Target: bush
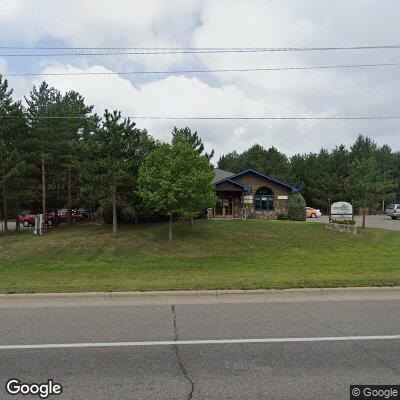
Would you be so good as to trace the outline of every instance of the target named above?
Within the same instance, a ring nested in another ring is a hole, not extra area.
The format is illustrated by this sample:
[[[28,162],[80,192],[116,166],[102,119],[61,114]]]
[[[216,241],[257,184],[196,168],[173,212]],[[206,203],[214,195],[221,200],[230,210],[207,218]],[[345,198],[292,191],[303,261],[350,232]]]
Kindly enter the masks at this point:
[[[285,213],[278,213],[277,215],[277,219],[280,220],[287,220],[288,218],[287,214]]]
[[[294,221],[305,221],[306,219],[306,205],[305,201],[303,197],[300,193],[295,193],[291,196],[290,200],[287,215],[288,215],[288,219]]]

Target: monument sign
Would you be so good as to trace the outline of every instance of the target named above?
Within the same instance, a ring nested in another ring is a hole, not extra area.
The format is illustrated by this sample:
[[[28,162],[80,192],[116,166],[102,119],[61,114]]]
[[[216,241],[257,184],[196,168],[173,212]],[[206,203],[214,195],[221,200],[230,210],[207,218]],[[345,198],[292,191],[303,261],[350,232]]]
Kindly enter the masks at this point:
[[[352,219],[353,217],[353,207],[350,203],[344,202],[336,202],[331,205],[331,218],[338,219]]]

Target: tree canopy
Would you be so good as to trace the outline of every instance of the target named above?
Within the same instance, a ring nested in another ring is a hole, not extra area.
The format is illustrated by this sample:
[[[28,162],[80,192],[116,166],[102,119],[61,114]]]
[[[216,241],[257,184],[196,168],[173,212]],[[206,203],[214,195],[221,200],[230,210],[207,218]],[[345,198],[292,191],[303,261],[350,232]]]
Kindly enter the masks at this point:
[[[172,241],[172,218],[176,215],[192,218],[202,213],[205,209],[214,205],[216,200],[212,184],[214,173],[208,157],[200,154],[190,145],[184,141],[176,141],[173,145],[165,144],[160,145],[144,162],[139,171],[139,186],[140,194],[146,206],[154,209],[163,214],[170,216],[170,228],[169,237]]]

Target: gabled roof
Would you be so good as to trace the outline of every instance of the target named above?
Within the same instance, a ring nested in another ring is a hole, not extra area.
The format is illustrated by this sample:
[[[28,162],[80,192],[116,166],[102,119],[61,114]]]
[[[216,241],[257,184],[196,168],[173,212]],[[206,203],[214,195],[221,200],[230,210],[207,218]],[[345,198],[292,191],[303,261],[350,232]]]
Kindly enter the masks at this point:
[[[224,178],[214,182],[214,186],[227,182],[242,188],[244,192],[249,193],[247,192],[251,192],[252,188],[244,184],[238,182],[228,177],[229,178]]]
[[[258,171],[253,169],[249,169],[234,175],[230,177],[231,180],[235,180],[234,179],[247,173],[253,173],[264,178],[274,182],[280,185],[292,190],[292,192],[297,192],[301,191],[297,188],[293,186],[289,185],[274,178]]]
[[[231,176],[235,175],[234,173],[217,168],[215,168],[214,171],[214,177],[213,182],[216,182],[225,178],[231,177]]]

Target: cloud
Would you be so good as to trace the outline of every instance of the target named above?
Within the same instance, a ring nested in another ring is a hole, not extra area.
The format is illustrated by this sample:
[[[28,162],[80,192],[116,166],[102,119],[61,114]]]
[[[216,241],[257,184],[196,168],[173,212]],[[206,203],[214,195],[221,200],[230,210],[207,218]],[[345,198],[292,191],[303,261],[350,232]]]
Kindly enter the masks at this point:
[[[59,41],[67,46],[110,46],[122,47],[126,46],[141,47],[171,47],[184,45],[183,41],[188,37],[196,21],[196,7],[200,0],[174,0],[173,7],[170,2],[154,0],[146,0],[139,3],[128,0],[120,0],[113,2],[106,0],[70,0],[66,1],[40,0],[20,0],[16,2],[7,1],[0,9],[0,30],[3,42],[15,42],[30,46],[36,45],[44,40]],[[104,63],[116,67],[123,65],[167,66],[179,63],[181,56],[143,56],[137,55],[120,57],[104,57]]]
[[[121,0],[116,4],[105,0],[39,1],[22,0],[5,2],[0,11],[0,32],[3,42],[29,45],[55,43],[72,46],[197,47],[301,47],[384,44],[395,44],[400,36],[400,27],[396,20],[400,6],[397,1],[357,0],[350,2],[339,0],[333,5],[330,0],[283,0],[279,1],[253,0],[189,0],[136,2]],[[80,91],[99,112],[105,108],[122,110],[124,114],[166,116],[329,116],[398,115],[398,93],[400,89],[399,67],[378,68],[205,74],[196,77],[182,76],[74,76],[49,78],[49,82],[63,91],[72,89]],[[398,121],[165,121],[139,120],[138,124],[160,138],[167,140],[174,124],[187,125],[198,130],[210,149],[215,147],[217,155],[234,150],[241,151],[256,142],[266,146],[274,146],[289,154],[318,150],[322,146],[331,148],[340,143],[349,145],[359,133],[368,134],[380,143],[388,143],[399,149],[394,140],[399,130]],[[353,64],[384,62],[400,62],[398,51],[382,50],[378,51],[354,51],[210,54],[194,55],[45,58],[37,62],[29,59],[11,60],[4,67],[10,72],[37,69],[45,72],[154,70],[166,69],[229,68]],[[31,80],[27,78],[11,78],[19,97],[28,92]]]
[[[258,115],[263,113],[263,106],[259,102],[247,97],[233,85],[228,84],[217,87],[213,87],[195,78],[190,78],[183,76],[170,76],[140,85],[135,85],[128,80],[117,75],[95,76],[56,76],[48,77],[48,83],[63,92],[71,89],[79,91],[89,104],[94,104],[96,112],[101,114],[105,108],[121,110],[125,116],[173,116],[177,117],[198,116],[236,116],[242,113],[246,115]],[[227,149],[227,142],[243,147],[241,142],[248,132],[247,123],[233,122],[226,123],[207,121],[162,121],[137,119],[137,125],[141,128],[147,128],[151,134],[162,140],[170,140],[173,125],[179,126],[188,125],[199,131],[208,148],[215,148],[220,155]],[[84,70],[71,66],[46,67],[44,73],[107,72],[111,72],[102,66],[93,66]],[[39,84],[41,80],[35,80],[34,84]]]

